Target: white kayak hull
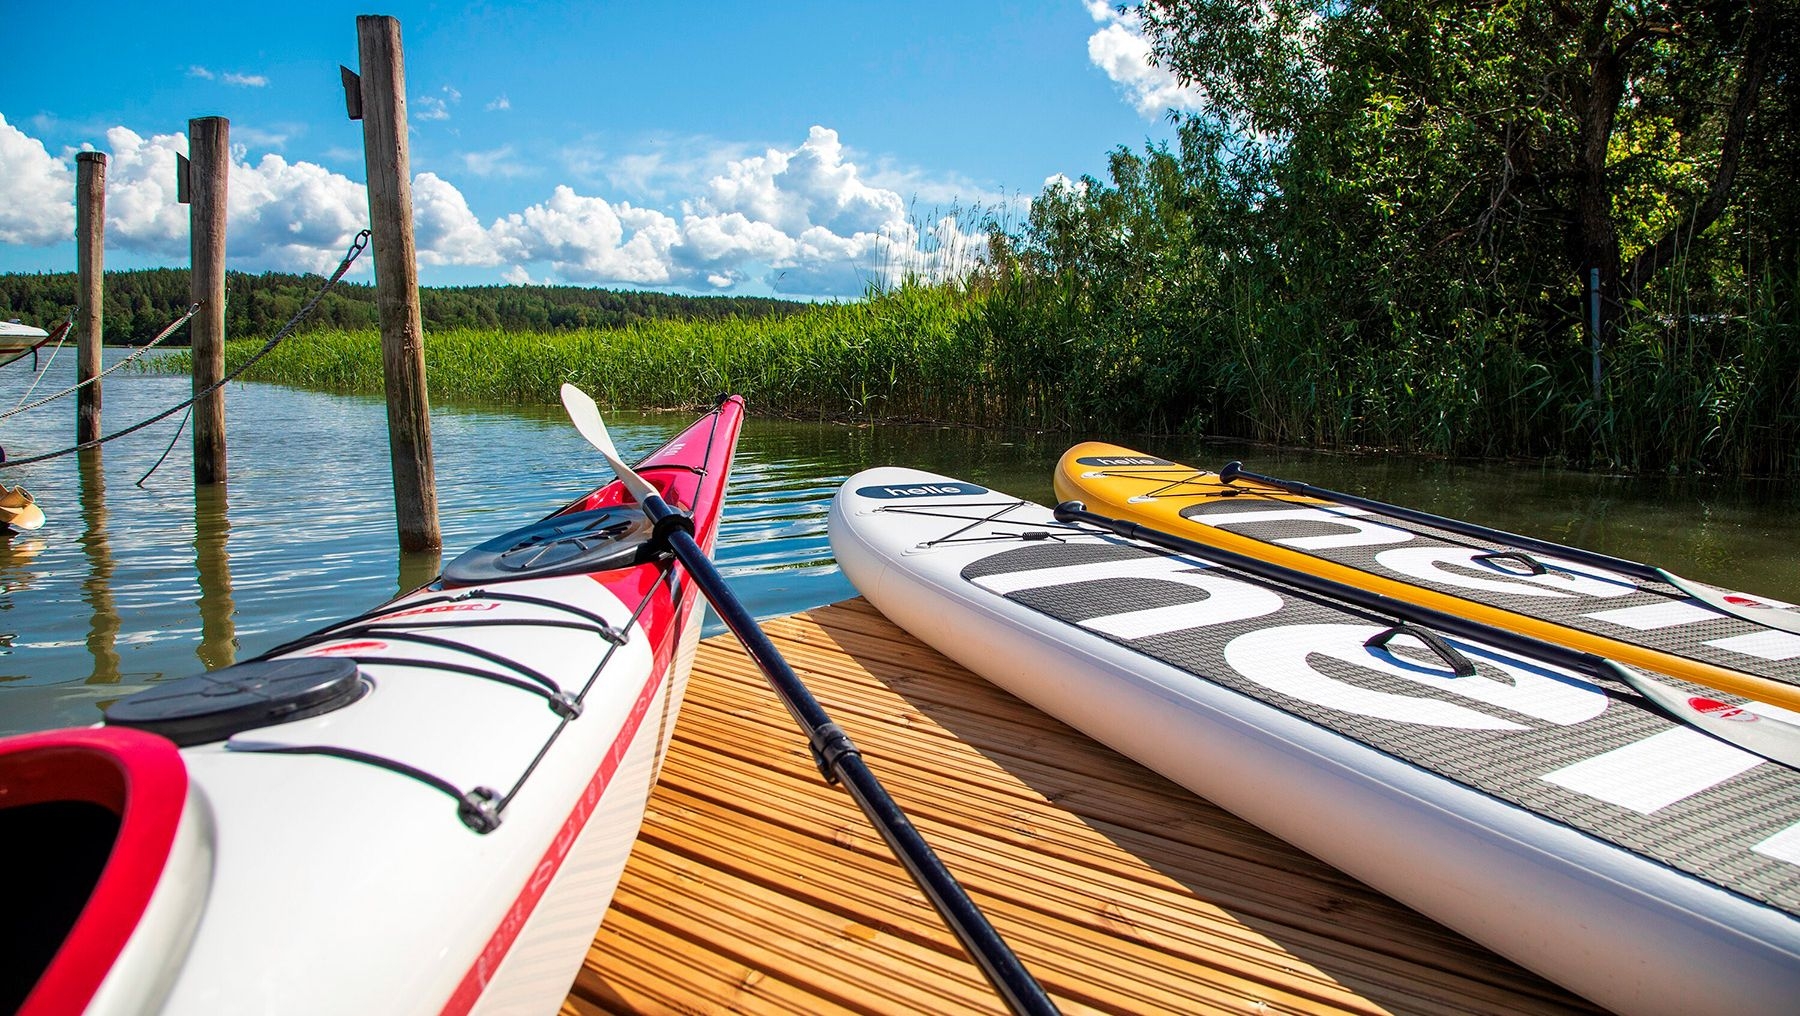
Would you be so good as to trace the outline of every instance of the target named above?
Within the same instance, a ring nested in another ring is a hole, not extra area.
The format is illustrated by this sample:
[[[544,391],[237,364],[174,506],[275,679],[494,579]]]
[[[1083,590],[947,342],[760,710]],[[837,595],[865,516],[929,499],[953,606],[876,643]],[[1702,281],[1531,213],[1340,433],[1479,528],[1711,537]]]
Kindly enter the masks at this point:
[[[683,697],[706,608],[692,579],[657,548],[642,514],[616,482],[591,492],[551,518],[489,542],[452,562],[439,581],[248,663],[160,686],[107,707],[107,725],[0,740],[0,820],[26,830],[7,793],[36,807],[99,806],[119,814],[116,845],[88,896],[67,898],[82,907],[62,947],[31,988],[23,1013],[541,1013],[555,1010],[568,992],[623,873]],[[734,397],[638,467],[670,503],[691,514],[701,547],[713,548],[743,405]],[[343,696],[299,699],[285,718],[244,723],[236,712],[194,714],[188,703],[245,698],[253,711],[293,690],[275,681],[323,673]],[[0,1004],[20,986],[0,978]]]

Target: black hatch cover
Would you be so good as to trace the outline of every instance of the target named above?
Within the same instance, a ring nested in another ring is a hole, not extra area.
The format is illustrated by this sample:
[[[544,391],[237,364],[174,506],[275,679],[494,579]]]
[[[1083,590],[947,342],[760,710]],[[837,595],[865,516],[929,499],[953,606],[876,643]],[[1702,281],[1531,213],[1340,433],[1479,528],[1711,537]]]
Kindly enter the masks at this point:
[[[355,661],[339,657],[306,657],[248,662],[161,684],[113,703],[104,712],[106,724],[140,729],[164,736],[182,747],[222,740],[241,731],[309,717],[335,710],[356,700],[366,690]]]

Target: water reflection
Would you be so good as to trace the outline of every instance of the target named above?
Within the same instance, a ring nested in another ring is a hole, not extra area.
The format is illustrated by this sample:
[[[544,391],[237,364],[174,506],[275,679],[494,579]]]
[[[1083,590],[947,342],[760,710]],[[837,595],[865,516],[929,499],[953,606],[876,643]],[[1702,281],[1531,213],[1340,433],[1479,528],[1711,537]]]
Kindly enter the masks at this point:
[[[176,421],[94,451],[0,472],[8,484],[25,483],[51,511],[45,529],[0,544],[0,734],[97,721],[101,703],[204,665],[215,668],[366,609],[437,574],[440,554],[400,554],[395,534],[385,403],[377,397],[335,396],[241,383],[226,405],[232,446],[230,487],[193,488],[190,446],[180,442],[149,484],[134,485],[169,444]],[[1800,493],[1793,484],[1618,479],[1533,467],[1452,464],[1394,457],[1320,456],[1178,438],[1123,439],[1122,443],[1210,469],[1240,457],[1254,469],[1666,566],[1687,575],[1785,599],[1800,598],[1800,571],[1793,567],[1800,533]],[[1051,467],[1075,435],[920,426],[856,426],[753,419],[745,423],[717,552],[719,567],[754,615],[767,618],[854,596],[832,556],[826,526],[830,498],[848,474],[876,465],[910,465],[955,476],[1034,500],[1049,501]],[[610,475],[556,406],[446,405],[432,408],[444,559],[509,529],[535,521]],[[107,378],[107,408],[122,421],[145,418],[192,393],[187,378],[116,373]],[[647,453],[690,420],[689,413],[607,413],[609,427],[627,457]],[[25,414],[6,420],[5,445],[20,455],[59,448],[69,440],[65,413]],[[25,384],[0,372],[0,406],[17,399]]]
[[[19,634],[12,625],[15,596],[29,589],[35,576],[29,564],[45,547],[44,541],[37,536],[13,531],[6,527],[0,527],[0,615],[6,619],[0,623],[0,655],[11,657]],[[9,659],[4,672],[0,672],[0,682],[19,680],[24,676],[13,672],[13,661]]]
[[[400,550],[398,554],[398,578],[395,594],[408,592],[436,578],[441,570],[441,552],[435,549],[420,551],[410,551]]]
[[[209,671],[232,665],[237,651],[231,569],[227,543],[231,528],[226,483],[195,485],[193,515],[195,536],[193,546],[200,593],[197,602],[201,623],[201,639],[195,653]]]
[[[117,642],[122,622],[113,597],[114,562],[107,530],[106,480],[103,465],[103,448],[93,448],[78,453],[80,512],[83,529],[80,541],[88,573],[82,585],[82,598],[90,610],[86,645],[94,666],[86,682],[90,685],[117,685],[121,674]]]

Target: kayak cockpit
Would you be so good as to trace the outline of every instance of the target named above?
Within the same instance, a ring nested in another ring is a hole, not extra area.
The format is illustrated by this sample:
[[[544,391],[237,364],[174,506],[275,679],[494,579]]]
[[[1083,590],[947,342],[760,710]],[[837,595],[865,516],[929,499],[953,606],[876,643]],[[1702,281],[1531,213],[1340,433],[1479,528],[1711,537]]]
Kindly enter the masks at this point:
[[[98,728],[56,731],[13,739],[0,750],[0,855],[8,884],[6,907],[0,907],[0,945],[8,960],[0,966],[0,1010],[27,1013],[87,1011],[142,928],[158,939],[159,965],[179,965],[179,950],[168,949],[191,935],[195,902],[171,897],[204,895],[204,878],[157,894],[173,855],[199,855],[202,869],[208,851],[191,833],[179,837],[189,798],[189,780],[180,752],[166,739],[134,730]],[[150,982],[167,981],[166,975],[148,972]]]

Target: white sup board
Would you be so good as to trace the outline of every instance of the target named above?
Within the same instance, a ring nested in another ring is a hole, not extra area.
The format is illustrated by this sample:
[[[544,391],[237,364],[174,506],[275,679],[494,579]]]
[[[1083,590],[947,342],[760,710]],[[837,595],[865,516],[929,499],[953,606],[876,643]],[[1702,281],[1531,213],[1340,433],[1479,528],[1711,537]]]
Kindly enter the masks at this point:
[[[1800,992],[1800,775],[1652,712],[1633,691],[1465,640],[1448,640],[1475,668],[1465,677],[1411,634],[1368,646],[1393,620],[1270,587],[1209,563],[1056,520],[1050,510],[981,486],[913,469],[880,468],[850,477],[835,498],[829,523],[832,546],[844,573],[880,611],[927,643],[1011,693],[1346,872],[1593,1001],[1622,1013],[1793,1013]]]

